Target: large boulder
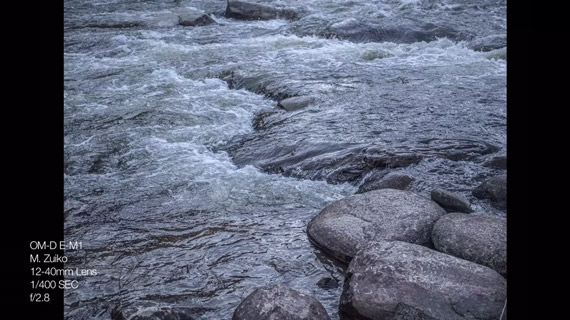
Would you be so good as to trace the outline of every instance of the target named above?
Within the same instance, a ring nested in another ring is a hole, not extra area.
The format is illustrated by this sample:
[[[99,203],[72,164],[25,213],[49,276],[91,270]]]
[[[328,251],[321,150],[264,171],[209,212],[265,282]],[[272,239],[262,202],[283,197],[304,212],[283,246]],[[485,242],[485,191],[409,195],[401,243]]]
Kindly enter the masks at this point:
[[[420,244],[429,244],[431,239],[431,231],[434,223],[446,212],[434,202],[411,192],[392,189],[381,189],[351,196],[332,203],[326,207],[314,218],[309,222],[307,230],[310,240],[325,251],[336,258],[346,262],[350,261],[359,249],[372,240],[398,240]]]
[[[485,181],[472,192],[474,196],[480,199],[487,199],[492,201],[496,205],[501,208],[506,208],[507,206],[506,197],[507,199],[507,182],[506,173],[501,175],[495,176]]]
[[[296,291],[280,285],[273,285],[257,289],[242,301],[235,311],[232,320],[274,320],[278,319],[289,320],[329,320],[330,318],[321,303],[314,298],[300,293]]]
[[[459,213],[451,213],[439,219],[434,226],[432,233],[432,240],[436,249],[442,252],[467,260],[490,267],[503,275],[507,275],[507,249],[506,220],[500,218],[470,215]]]
[[[297,18],[297,15],[295,11],[288,9],[279,9],[265,5],[240,1],[228,0],[225,15],[227,18],[231,18],[243,20],[268,20],[281,18],[293,20]]]
[[[470,213],[474,211],[470,207],[469,201],[463,197],[442,189],[434,189],[431,193],[431,199],[437,203],[448,212],[459,212]]]
[[[373,174],[364,181],[360,186],[356,193],[363,193],[374,190],[385,189],[389,188],[390,189],[406,190],[411,183],[413,182],[413,178],[405,174],[396,172],[392,172],[384,176],[380,176]]]
[[[461,319],[494,320],[499,319],[506,297],[506,280],[494,270],[472,262],[441,253],[423,246],[397,241],[370,242],[357,254],[348,267],[345,283],[339,306],[341,313],[349,319],[372,319],[376,320],[393,319],[418,319],[457,320]]]

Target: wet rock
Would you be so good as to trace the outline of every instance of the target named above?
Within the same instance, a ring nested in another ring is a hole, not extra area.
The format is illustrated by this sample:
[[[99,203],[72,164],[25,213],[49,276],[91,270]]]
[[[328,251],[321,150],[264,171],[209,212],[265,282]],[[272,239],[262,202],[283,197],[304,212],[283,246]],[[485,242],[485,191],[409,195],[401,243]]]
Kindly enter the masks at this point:
[[[293,111],[298,110],[304,108],[310,104],[313,100],[312,97],[306,96],[297,96],[295,97],[287,98],[279,101],[278,106],[283,108],[288,111]]]
[[[474,211],[470,207],[469,201],[463,197],[442,189],[434,189],[431,193],[431,199],[439,204],[443,208],[448,212],[459,212],[470,213]]]
[[[470,215],[459,213],[450,213],[439,219],[434,226],[432,233],[432,240],[436,249],[442,252],[467,260],[490,267],[503,275],[507,274],[506,220],[500,218]]]
[[[317,286],[324,289],[333,289],[338,287],[338,280],[328,277],[326,277],[321,279],[317,282]]]
[[[475,39],[467,46],[471,49],[477,51],[481,51],[485,52],[506,47],[507,45],[507,38],[505,33],[500,35],[492,35],[480,38]]]
[[[332,24],[325,33],[326,36],[339,38],[349,40],[355,42],[383,42],[406,43],[411,43],[423,41],[428,42],[436,40],[438,38],[446,38],[458,41],[471,38],[471,36],[460,32],[450,27],[431,24],[395,23],[386,23],[380,24],[375,22],[363,21],[354,18],[350,18],[340,22]]]
[[[440,320],[467,319],[491,320],[499,318],[506,298],[506,279],[490,268],[418,245],[397,241],[372,242],[358,253],[349,265],[339,308],[342,314],[349,319],[436,319]]]
[[[288,320],[326,320],[330,319],[326,311],[319,301],[312,297],[305,295],[293,290],[280,285],[273,285],[257,289],[244,299],[236,309],[232,318],[234,320],[250,320],[254,319],[259,320],[287,319]]]
[[[266,96],[267,98],[278,101],[299,95],[299,92],[285,85],[280,81],[272,79],[269,75],[248,76],[238,71],[227,71],[219,75],[220,79],[228,83],[228,87],[235,90],[242,89]]]
[[[245,2],[228,0],[225,15],[227,18],[231,18],[243,20],[268,20],[281,18],[293,20],[297,18],[297,14],[295,11],[288,9],[279,9],[265,5]]]
[[[483,164],[483,166],[495,169],[503,169],[503,170],[507,169],[507,160],[506,155],[500,155],[489,158]]]
[[[216,23],[211,17],[204,13],[196,10],[189,10],[179,15],[179,24],[183,26],[202,26],[211,24]]]
[[[502,174],[491,178],[487,180],[475,189],[472,193],[474,196],[480,199],[487,199],[492,201],[496,205],[500,208],[506,208],[507,206],[506,200],[507,194],[507,181],[506,174]]]
[[[374,174],[365,180],[356,193],[364,193],[369,191],[389,188],[390,189],[406,190],[411,183],[415,179],[405,174],[396,172],[392,172],[382,177],[378,175]]]
[[[381,189],[351,196],[332,203],[326,207],[314,218],[310,222],[307,229],[310,240],[329,254],[342,261],[350,261],[358,251],[370,241],[377,240],[398,240],[420,244],[429,244],[431,239],[431,230],[435,222],[446,212],[434,202],[411,192],[392,189]]]

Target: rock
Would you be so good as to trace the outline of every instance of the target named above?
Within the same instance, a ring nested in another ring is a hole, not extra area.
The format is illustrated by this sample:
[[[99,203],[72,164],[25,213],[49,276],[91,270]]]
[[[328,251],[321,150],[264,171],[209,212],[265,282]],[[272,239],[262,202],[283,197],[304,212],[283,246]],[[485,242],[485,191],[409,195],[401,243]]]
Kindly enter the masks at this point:
[[[390,189],[406,190],[411,183],[414,179],[406,174],[396,172],[392,172],[382,177],[378,177],[378,175],[372,175],[363,182],[356,193],[364,193],[369,191],[389,188]]]
[[[307,106],[311,103],[313,99],[311,97],[305,96],[297,96],[295,97],[287,98],[280,101],[279,101],[278,105],[288,111],[293,111],[301,109]]]
[[[431,230],[435,222],[446,212],[434,202],[411,192],[392,189],[382,189],[354,195],[332,203],[326,207],[314,218],[309,222],[307,230],[310,240],[324,251],[338,259],[347,262],[351,260],[359,249],[372,240],[398,240],[420,244],[429,244],[431,239]]]
[[[333,289],[338,287],[338,280],[328,277],[323,277],[325,278],[321,278],[317,283],[317,286],[324,289]]]
[[[492,35],[480,38],[475,39],[467,46],[471,49],[475,51],[481,51],[485,52],[506,47],[507,45],[507,38],[505,33],[500,35]]]
[[[383,42],[406,43],[412,43],[422,41],[428,42],[433,41],[439,38],[447,38],[456,41],[470,39],[472,36],[456,30],[448,26],[427,23],[407,22],[392,22],[384,18],[380,24],[378,21],[368,21],[352,18],[350,18],[330,25],[325,32],[325,36],[338,38],[356,42]]]
[[[349,265],[339,308],[341,313],[349,319],[436,319],[440,320],[473,319],[486,320],[499,319],[506,297],[506,280],[492,269],[433,250],[423,246],[397,241],[381,241],[370,243],[358,253]]]
[[[507,160],[506,155],[498,155],[486,160],[483,164],[483,166],[495,169],[503,169],[503,170],[507,169]]]
[[[179,24],[183,26],[202,26],[211,24],[216,23],[211,17],[204,13],[196,10],[189,10],[179,15]]]
[[[234,320],[271,320],[275,319],[292,320],[326,320],[330,319],[322,304],[313,297],[305,295],[293,290],[280,285],[273,285],[257,289],[244,299],[236,309],[232,318]]]
[[[507,193],[507,181],[506,174],[495,176],[487,180],[473,191],[472,194],[476,197],[480,199],[486,199],[490,200],[499,207],[506,209],[507,205],[506,201]]]
[[[470,215],[459,213],[450,213],[439,219],[434,226],[432,233],[432,240],[436,249],[442,252],[467,260],[490,267],[505,276],[507,273],[507,249],[506,220],[500,218]]]
[[[258,4],[239,1],[228,0],[225,15],[227,18],[231,18],[243,20],[268,20],[281,18],[293,20],[297,18],[297,15],[295,11],[287,9],[279,9],[264,5]]]
[[[439,189],[434,189],[431,193],[431,199],[437,203],[448,212],[459,212],[470,213],[474,211],[470,207],[469,201],[463,197],[457,195],[445,190]]]

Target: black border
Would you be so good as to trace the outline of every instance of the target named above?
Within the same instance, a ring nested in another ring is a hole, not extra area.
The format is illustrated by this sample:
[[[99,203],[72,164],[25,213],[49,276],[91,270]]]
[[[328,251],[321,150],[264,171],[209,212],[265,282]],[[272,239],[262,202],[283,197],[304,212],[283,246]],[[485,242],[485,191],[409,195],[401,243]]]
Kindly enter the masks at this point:
[[[12,122],[16,127],[10,136],[17,135],[19,148],[15,150],[14,167],[15,179],[14,190],[14,198],[6,200],[16,202],[21,211],[11,213],[17,215],[19,228],[18,236],[15,241],[3,242],[3,246],[9,245],[14,252],[10,257],[16,272],[14,276],[8,276],[8,293],[16,309],[25,312],[18,318],[43,319],[64,319],[63,304],[63,290],[58,289],[44,290],[31,288],[31,281],[46,280],[63,280],[63,276],[32,276],[31,267],[48,267],[64,268],[63,263],[31,263],[30,254],[39,255],[42,262],[44,253],[63,256],[63,250],[32,250],[29,244],[33,241],[53,241],[58,243],[64,239],[63,201],[63,35],[63,1],[50,2],[34,4],[35,18],[29,26],[17,25],[12,28],[24,30],[25,34],[18,34],[20,44],[9,43],[16,47],[14,61],[16,83],[20,87],[8,94],[17,95],[15,101],[23,101],[23,104],[10,106],[19,113],[18,119],[24,120]],[[30,293],[49,294],[50,302],[30,302]],[[23,3],[26,7],[14,12],[26,12],[31,14],[29,4]]]
[[[524,319],[528,317],[529,313],[528,307],[529,303],[528,295],[529,289],[529,230],[528,226],[529,202],[529,149],[529,128],[528,109],[530,90],[529,82],[530,68],[529,54],[531,34],[529,3],[512,1],[507,4],[507,139],[508,168],[507,173],[508,193],[508,212],[511,216],[507,220],[507,252],[508,270],[507,306],[508,314],[511,319]]]

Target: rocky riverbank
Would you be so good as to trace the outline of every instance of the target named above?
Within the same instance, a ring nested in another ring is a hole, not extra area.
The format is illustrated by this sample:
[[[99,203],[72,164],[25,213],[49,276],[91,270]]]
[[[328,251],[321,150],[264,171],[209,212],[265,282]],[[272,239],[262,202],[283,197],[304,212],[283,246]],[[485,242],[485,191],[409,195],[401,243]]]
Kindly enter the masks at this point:
[[[356,319],[502,319],[506,302],[507,271],[506,246],[505,64],[504,5],[494,2],[481,5],[401,1],[372,2],[359,0],[332,4],[327,1],[192,1],[123,3],[112,0],[103,5],[66,0],[65,151],[65,203],[66,237],[91,240],[85,256],[70,255],[70,266],[88,264],[101,270],[101,276],[82,280],[85,286],[66,294],[65,310],[69,318],[129,320],[252,319]]]

